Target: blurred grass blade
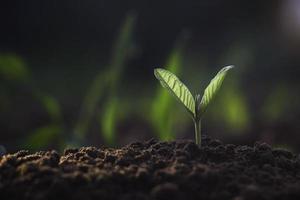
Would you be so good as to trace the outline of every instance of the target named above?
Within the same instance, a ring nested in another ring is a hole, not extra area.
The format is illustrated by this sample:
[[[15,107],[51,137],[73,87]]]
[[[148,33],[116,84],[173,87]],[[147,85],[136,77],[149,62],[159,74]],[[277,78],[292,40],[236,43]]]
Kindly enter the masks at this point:
[[[283,83],[281,83],[270,91],[269,90],[268,95],[265,99],[265,102],[263,107],[262,108],[262,115],[264,119],[268,122],[279,120],[284,117],[288,116],[291,111],[292,113],[293,103],[298,101],[293,101],[294,98],[292,94],[293,94],[290,90],[290,88]],[[296,103],[294,106],[296,107]]]
[[[237,88],[229,88],[228,90],[224,91],[224,95],[222,95],[222,104],[223,110],[223,119],[225,123],[232,131],[232,133],[245,133],[245,130],[249,127],[250,121],[250,116],[247,102],[245,98],[245,96],[242,92],[242,91]],[[220,119],[220,110],[217,115]],[[237,86],[233,86],[231,87],[235,87]]]
[[[102,95],[104,95],[105,89],[106,86],[107,88],[107,79],[105,76],[105,74],[99,73],[94,81],[92,85],[89,89],[87,94],[84,100],[77,124],[75,125],[74,132],[76,138],[80,140],[83,138],[87,131],[90,125],[93,116],[97,106],[98,102]]]
[[[116,126],[118,118],[118,103],[116,99],[110,99],[110,101],[108,101],[102,116],[101,119],[101,125],[103,137],[105,141],[106,144],[113,145],[116,139]]]
[[[31,149],[39,149],[46,146],[50,142],[59,138],[61,138],[59,134],[63,131],[61,109],[59,104],[55,98],[40,91],[34,83],[30,75],[30,71],[27,67],[24,62],[19,56],[12,54],[2,54],[0,57],[0,74],[3,78],[14,82],[12,83],[24,84],[24,83],[28,84],[33,94],[34,98],[38,100],[47,113],[51,119],[51,124],[37,129],[30,134],[25,140],[25,146]]]
[[[250,127],[251,119],[250,121],[251,116],[248,103],[245,95],[243,90],[239,88],[237,77],[233,77],[224,87],[220,93],[221,98],[217,99],[215,103],[210,112],[214,119],[225,125],[226,128],[229,129],[231,134],[240,134],[244,133]]]
[[[172,131],[172,127],[176,120],[176,116],[170,112],[174,107],[175,103],[176,103],[171,95],[169,95],[167,91],[163,87],[158,87],[157,94],[153,100],[151,108],[151,116],[152,126],[156,129],[156,133],[158,134],[159,139],[164,140],[169,140],[174,139],[175,134]],[[180,74],[181,69],[183,60],[184,49],[186,45],[187,39],[186,35],[180,35],[177,40],[174,46],[167,59],[165,64],[167,67],[166,69],[176,74]]]
[[[60,122],[62,118],[61,108],[59,102],[52,96],[44,94],[37,94],[37,98],[39,99],[49,116],[51,117],[52,121],[56,122]]]
[[[75,137],[81,140],[87,132],[91,123],[92,118],[94,117],[97,106],[101,98],[106,97],[106,98],[112,96],[111,93],[115,93],[119,80],[126,62],[130,55],[130,50],[132,46],[133,30],[135,25],[136,17],[134,13],[129,13],[126,17],[124,22],[121,27],[118,37],[115,41],[110,60],[108,66],[108,71],[104,72],[99,72],[94,80],[85,97],[83,103],[80,115],[76,125],[74,129]],[[105,100],[110,101],[110,98]]]
[[[60,136],[62,131],[61,127],[55,124],[49,124],[51,125],[44,126],[37,129],[32,132],[26,139],[24,143],[25,148],[27,148],[33,150],[39,150],[39,149],[47,147],[47,145],[51,144],[51,142],[54,143],[56,143],[61,140]]]
[[[113,83],[114,83],[118,82],[118,80],[123,71],[123,69],[127,60],[131,55],[133,48],[133,35],[134,27],[136,23],[136,14],[134,13],[128,13],[123,23],[118,36],[114,43],[109,64],[110,66],[111,71],[109,74],[111,77]]]
[[[19,81],[24,82],[29,80],[30,73],[29,72],[29,71],[21,58],[13,54],[4,54],[0,55],[0,76],[1,76],[5,79],[12,81]]]
[[[154,70],[154,73],[156,77],[160,82],[163,87],[165,88],[183,104],[189,112],[193,117],[195,114],[195,102],[193,96],[189,90],[174,74],[169,71],[162,69],[159,68]]]
[[[214,98],[222,84],[223,81],[228,71],[229,70],[233,68],[233,66],[229,66],[222,68],[217,74],[211,81],[205,90],[200,104],[200,108],[196,108],[199,109],[200,109],[200,116],[204,113],[207,108],[207,107],[212,100]]]

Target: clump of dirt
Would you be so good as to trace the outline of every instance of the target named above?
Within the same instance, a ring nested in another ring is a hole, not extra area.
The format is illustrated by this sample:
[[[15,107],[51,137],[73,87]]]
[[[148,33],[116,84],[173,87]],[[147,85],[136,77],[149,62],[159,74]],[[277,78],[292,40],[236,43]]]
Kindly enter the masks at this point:
[[[300,157],[285,150],[273,149],[265,143],[256,143],[253,147],[228,144],[223,144],[219,141],[204,138],[201,149],[191,141],[161,142],[154,140],[133,143],[120,149],[87,147],[83,147],[79,149],[68,149],[61,155],[54,151],[39,152],[31,154],[27,151],[20,151],[14,154],[8,154],[0,157],[0,191],[1,199],[28,199],[32,200],[45,199],[88,199],[153,200],[175,200],[190,199],[221,200],[232,199],[237,200],[300,199]]]

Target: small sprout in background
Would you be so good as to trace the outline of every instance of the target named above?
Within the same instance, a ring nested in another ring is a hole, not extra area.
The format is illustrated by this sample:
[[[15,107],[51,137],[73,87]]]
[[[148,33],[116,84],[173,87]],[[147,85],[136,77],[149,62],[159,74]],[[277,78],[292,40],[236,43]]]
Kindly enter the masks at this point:
[[[58,100],[54,97],[48,94],[46,94],[38,90],[35,91],[35,96],[40,102],[43,107],[53,122],[58,123],[62,122],[62,109],[60,104]]]
[[[31,132],[26,138],[23,145],[24,148],[32,150],[36,150],[41,149],[47,147],[47,145],[55,143],[62,149],[63,149],[64,143],[62,136],[62,134],[63,130],[61,125],[60,124],[52,123],[54,124],[49,124],[38,128]]]
[[[99,118],[104,141],[111,146],[115,144],[116,134],[116,128],[117,124],[120,119],[118,114],[123,107],[119,105],[124,103],[118,98],[118,87],[120,86],[120,82],[126,66],[126,62],[134,55],[134,30],[136,23],[137,17],[134,12],[129,12],[123,22],[114,44],[109,62],[107,71],[99,71],[88,90],[83,102],[80,114],[74,128],[74,134],[71,142],[70,143],[71,146],[78,146],[82,145],[85,135],[87,134],[96,115],[97,107],[99,107],[99,103],[102,99],[105,103],[107,107],[100,107],[104,111],[100,113],[104,116]]]
[[[50,120],[48,123],[33,130],[26,136],[23,143],[23,147],[28,149],[35,150],[41,149],[46,147],[50,144],[55,144],[61,149],[63,149],[65,144],[65,139],[63,135],[65,131],[65,127],[63,123],[62,109],[58,101],[55,97],[49,95],[42,92],[38,89],[34,89],[35,97],[39,101],[43,108],[47,113],[50,118]]]
[[[120,103],[117,99],[112,97],[109,102],[108,100],[104,108],[104,111],[101,116],[100,120],[101,128],[104,140],[106,144],[112,146],[115,144],[116,140],[116,134],[118,115],[119,114],[118,111],[118,103]]]
[[[49,117],[51,119],[46,124],[33,130],[28,133],[22,138],[20,142],[22,147],[34,150],[44,148],[48,145],[52,143],[58,144],[61,149],[63,146],[63,136],[62,134],[64,131],[61,109],[60,105],[56,98],[42,91],[39,87],[35,82],[29,67],[26,64],[22,58],[17,55],[9,53],[4,54],[0,54],[0,77],[7,82],[14,85],[14,84],[19,85],[23,84],[23,87],[28,87],[33,95],[33,99],[36,100]],[[2,99],[0,102],[2,106],[3,104]],[[2,150],[0,145],[0,155]]]
[[[201,120],[209,104],[215,96],[220,88],[225,77],[228,71],[234,67],[232,66],[228,66],[221,69],[217,74],[211,81],[205,90],[201,100],[200,94],[196,94],[194,98],[193,96],[187,87],[172,73],[164,69],[157,68],[153,71],[156,77],[160,82],[162,86],[168,90],[172,95],[184,105],[186,109],[191,115],[194,122],[195,128],[195,136],[196,144],[201,145]]]
[[[156,94],[152,102],[150,115],[149,115],[152,124],[159,139],[165,141],[171,140],[175,137],[173,128],[175,123],[180,116],[179,113],[170,112],[174,106],[174,103],[171,96],[167,94],[167,93],[164,89],[160,87],[161,88],[157,88]],[[187,32],[182,32],[177,38],[173,48],[170,53],[168,57],[166,62],[166,66],[168,66],[167,70],[174,72],[172,73],[180,74],[182,70],[183,63],[187,41],[189,36]]]

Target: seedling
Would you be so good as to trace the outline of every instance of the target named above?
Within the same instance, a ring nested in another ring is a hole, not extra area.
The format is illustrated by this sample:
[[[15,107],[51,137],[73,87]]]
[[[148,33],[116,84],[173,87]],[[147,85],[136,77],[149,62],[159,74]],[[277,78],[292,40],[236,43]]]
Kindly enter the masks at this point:
[[[228,71],[234,67],[232,66],[229,66],[222,68],[212,80],[206,88],[202,97],[197,93],[194,98],[189,90],[174,74],[169,71],[164,69],[158,68],[154,70],[154,74],[164,88],[166,88],[178,101],[182,103],[188,112],[190,113],[194,123],[195,129],[195,136],[196,144],[201,145],[201,121],[204,114],[209,104],[215,96],[220,88],[225,77]]]

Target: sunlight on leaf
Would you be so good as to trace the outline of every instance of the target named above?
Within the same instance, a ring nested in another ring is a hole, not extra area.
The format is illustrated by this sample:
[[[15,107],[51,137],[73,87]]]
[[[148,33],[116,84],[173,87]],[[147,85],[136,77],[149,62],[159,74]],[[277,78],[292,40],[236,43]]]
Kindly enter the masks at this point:
[[[189,90],[174,74],[169,71],[163,69],[157,68],[159,69],[155,69],[154,73],[156,77],[160,82],[163,87],[165,88],[180,101],[193,116],[195,115],[195,102],[193,96]]]
[[[200,110],[200,115],[202,115],[205,111],[207,108],[207,107],[212,100],[215,96],[220,88],[225,77],[228,71],[229,70],[233,68],[233,66],[229,66],[222,68],[217,74],[211,81],[205,90],[200,104],[200,108],[196,108]]]

